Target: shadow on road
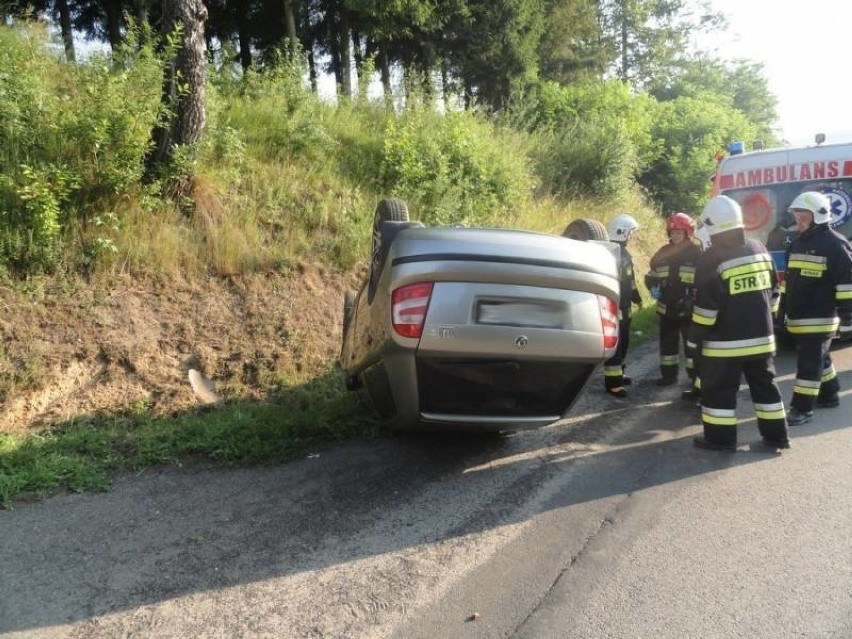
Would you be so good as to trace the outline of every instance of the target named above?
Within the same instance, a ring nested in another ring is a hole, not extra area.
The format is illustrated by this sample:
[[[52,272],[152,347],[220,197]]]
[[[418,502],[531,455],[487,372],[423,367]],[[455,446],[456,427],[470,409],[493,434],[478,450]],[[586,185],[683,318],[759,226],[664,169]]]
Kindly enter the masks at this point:
[[[699,431],[699,409],[678,399],[680,388],[660,389],[645,381],[634,386],[630,403],[604,398],[592,388],[570,421],[549,428],[509,435],[477,436],[447,434],[391,437],[368,443],[349,444],[282,466],[222,471],[161,469],[122,479],[108,494],[66,495],[0,514],[0,632],[55,626],[204,592],[337,566],[375,556],[517,522],[547,510],[622,495],[747,464],[770,463],[778,456],[748,452],[716,453],[694,449],[690,437]],[[566,489],[539,507],[521,508],[540,486],[562,473],[574,474]],[[759,440],[753,419],[740,425],[740,443]],[[779,364],[785,398],[790,393],[790,358],[786,355]],[[818,435],[830,427],[817,422],[794,432],[795,437]],[[739,393],[741,417],[752,417],[747,392]],[[849,389],[852,375],[843,373],[842,385]]]

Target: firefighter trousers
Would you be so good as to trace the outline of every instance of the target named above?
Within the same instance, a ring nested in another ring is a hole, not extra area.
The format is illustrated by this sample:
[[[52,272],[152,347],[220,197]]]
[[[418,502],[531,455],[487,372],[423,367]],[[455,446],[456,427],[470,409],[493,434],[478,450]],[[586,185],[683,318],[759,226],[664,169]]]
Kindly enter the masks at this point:
[[[694,379],[694,370],[693,361],[687,348],[687,334],[691,321],[690,317],[674,317],[660,316],[659,337],[659,363],[661,376],[665,379],[672,380],[677,379],[679,372],[679,354],[682,343],[685,359],[686,371],[690,379]]]
[[[613,356],[604,362],[604,381],[606,390],[615,390],[623,387],[624,383],[624,363],[629,345],[630,335],[631,319],[629,318],[619,320],[618,331],[618,342],[616,350]]]
[[[788,428],[785,411],[780,391],[775,379],[774,361],[771,356],[752,359],[707,357],[701,359],[701,397],[702,421],[705,439],[711,442],[726,445],[736,445],[737,439],[736,399],[741,377],[744,376],[748,385],[755,410],[760,435],[767,439],[780,442],[788,440]]]
[[[820,334],[796,336],[797,358],[797,369],[792,398],[790,405],[798,411],[807,412],[813,410],[816,401],[829,402],[838,399],[839,383],[830,354],[832,339],[830,335]]]
[[[692,363],[692,370],[690,375],[692,382],[692,390],[695,397],[700,396],[701,388],[700,369],[701,357],[701,344],[692,342],[688,340],[687,342],[686,357],[687,363]]]

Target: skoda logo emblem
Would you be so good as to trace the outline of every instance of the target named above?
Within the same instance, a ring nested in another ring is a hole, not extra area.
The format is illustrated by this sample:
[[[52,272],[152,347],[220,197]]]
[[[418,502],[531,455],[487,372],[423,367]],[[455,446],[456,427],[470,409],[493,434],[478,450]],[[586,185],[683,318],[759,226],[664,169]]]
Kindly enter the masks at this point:
[[[520,349],[524,348],[528,343],[528,337],[521,335],[516,338],[515,342],[515,346]]]

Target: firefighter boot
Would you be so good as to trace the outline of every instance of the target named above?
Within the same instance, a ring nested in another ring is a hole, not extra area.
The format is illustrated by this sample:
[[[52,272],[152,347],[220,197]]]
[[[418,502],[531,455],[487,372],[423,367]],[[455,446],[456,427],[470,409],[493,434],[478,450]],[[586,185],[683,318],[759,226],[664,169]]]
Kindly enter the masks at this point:
[[[763,437],[762,440],[763,445],[769,448],[778,450],[785,449],[790,449],[791,445],[789,440],[776,440],[765,437]]]
[[[731,452],[736,451],[736,443],[722,443],[710,441],[703,436],[697,436],[693,438],[693,442],[696,447],[704,449],[720,451],[729,451]]]
[[[810,421],[813,417],[813,411],[808,411],[802,412],[795,408],[791,408],[787,416],[787,421],[790,426],[797,426],[802,425]]]
[[[839,398],[836,394],[835,396],[831,397],[824,398],[818,397],[814,405],[818,408],[831,408],[838,407],[840,403]]]

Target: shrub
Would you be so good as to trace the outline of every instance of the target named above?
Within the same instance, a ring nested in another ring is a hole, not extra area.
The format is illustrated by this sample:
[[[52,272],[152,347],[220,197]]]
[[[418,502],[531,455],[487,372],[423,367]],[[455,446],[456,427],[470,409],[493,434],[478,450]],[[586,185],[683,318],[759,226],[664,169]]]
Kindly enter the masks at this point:
[[[507,117],[514,125],[529,131],[534,139],[532,156],[544,186],[555,195],[573,197],[582,194],[598,197],[618,197],[626,193],[638,172],[657,155],[650,131],[653,100],[644,94],[634,94],[620,82],[588,81],[565,87],[553,82],[543,82],[533,86],[523,98],[514,103]]]
[[[380,168],[381,181],[388,195],[395,195],[418,203],[423,210],[422,221],[435,224],[483,224],[509,209],[516,200],[525,196],[535,185],[527,160],[525,144],[521,138],[465,112],[455,112],[442,115],[422,110],[409,111],[397,121],[391,121],[385,134],[383,155]]]
[[[159,64],[146,48],[125,57],[122,64],[111,64],[99,55],[79,65],[64,65],[48,47],[46,38],[35,26],[0,27],[0,150],[0,262],[19,271],[34,272],[56,268],[62,236],[79,219],[84,220],[101,202],[136,186],[142,173],[142,163],[159,102]]]
[[[659,157],[642,175],[640,181],[654,198],[662,205],[664,212],[685,211],[694,213],[700,209],[709,193],[711,177],[715,168],[715,153],[733,139],[753,139],[758,130],[740,111],[733,109],[728,98],[714,94],[705,93],[691,97],[682,97],[658,104],[652,132],[661,142],[661,151]]]

